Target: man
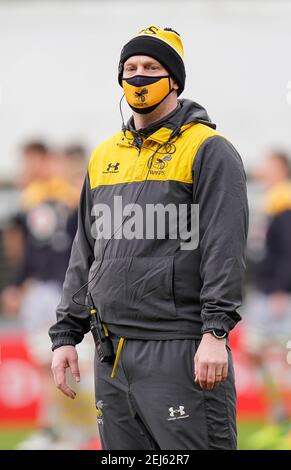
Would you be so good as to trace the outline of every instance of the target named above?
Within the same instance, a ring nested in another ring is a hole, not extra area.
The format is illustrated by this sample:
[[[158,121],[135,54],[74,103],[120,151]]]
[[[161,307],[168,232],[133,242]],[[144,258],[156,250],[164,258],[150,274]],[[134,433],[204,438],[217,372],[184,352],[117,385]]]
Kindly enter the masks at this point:
[[[288,421],[288,408],[284,393],[284,379],[287,375],[281,372],[286,362],[286,348],[290,340],[291,322],[291,246],[290,242],[291,220],[291,203],[290,160],[288,155],[282,151],[272,150],[265,155],[263,162],[254,174],[255,180],[265,188],[263,212],[265,216],[265,233],[263,247],[263,255],[260,261],[256,264],[253,287],[248,293],[244,307],[246,316],[245,321],[245,335],[243,335],[243,344],[253,365],[260,371],[266,390],[268,420],[271,425],[257,432],[253,440],[256,444],[261,445],[262,440],[260,436],[265,436],[271,439],[277,438],[282,432],[281,425]],[[277,367],[274,367],[274,360],[277,356]]]
[[[98,146],[92,155],[81,198],[78,229],[64,286],[63,296],[57,312],[58,322],[50,330],[54,353],[52,367],[56,384],[68,397],[75,398],[75,392],[66,385],[65,370],[69,366],[76,380],[80,380],[75,345],[80,342],[90,327],[87,311],[72,304],[72,294],[84,285],[89,289],[96,309],[109,332],[116,356],[113,364],[96,361],[96,401],[99,430],[103,449],[236,449],[235,391],[232,359],[226,336],[240,319],[237,309],[241,302],[241,286],[245,265],[244,255],[247,232],[248,214],[244,168],[240,157],[232,145],[217,133],[204,108],[189,100],[176,100],[184,89],[185,77],[182,42],[179,34],[169,28],[150,26],[128,42],[121,52],[118,79],[134,115],[122,130]],[[161,221],[162,208],[169,212],[168,226],[153,236],[154,229]],[[182,234],[175,238],[174,210],[181,206],[188,210],[178,214]],[[193,221],[200,240],[195,245],[196,232],[187,238],[183,233]],[[108,229],[108,213],[114,215],[113,231]],[[193,205],[199,206],[199,231],[195,211],[190,211]],[[154,206],[156,217],[154,223],[150,213]],[[121,198],[124,209],[120,220]]]

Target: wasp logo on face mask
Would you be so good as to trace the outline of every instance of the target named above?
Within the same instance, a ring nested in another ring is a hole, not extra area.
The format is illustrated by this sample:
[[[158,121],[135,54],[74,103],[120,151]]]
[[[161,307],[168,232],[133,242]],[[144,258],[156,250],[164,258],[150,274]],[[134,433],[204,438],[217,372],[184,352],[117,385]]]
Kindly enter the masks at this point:
[[[141,91],[141,92],[136,91],[135,93],[137,97],[137,99],[140,99],[142,103],[145,102],[145,95],[149,93],[148,92],[147,88],[143,88]]]
[[[170,76],[162,76],[154,77],[138,75],[130,78],[122,78],[122,85],[126,99],[130,107],[136,112],[142,114],[146,114],[152,112],[174,89],[171,88]]]

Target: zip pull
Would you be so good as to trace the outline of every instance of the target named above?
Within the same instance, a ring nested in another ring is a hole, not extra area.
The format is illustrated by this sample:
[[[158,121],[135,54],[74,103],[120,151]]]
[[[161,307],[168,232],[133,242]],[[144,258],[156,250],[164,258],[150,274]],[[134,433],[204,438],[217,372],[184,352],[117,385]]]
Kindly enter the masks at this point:
[[[140,154],[142,146],[143,146],[143,139],[141,135],[139,134],[138,133],[135,137],[133,142],[135,146],[136,146],[140,149],[139,150],[138,154]]]

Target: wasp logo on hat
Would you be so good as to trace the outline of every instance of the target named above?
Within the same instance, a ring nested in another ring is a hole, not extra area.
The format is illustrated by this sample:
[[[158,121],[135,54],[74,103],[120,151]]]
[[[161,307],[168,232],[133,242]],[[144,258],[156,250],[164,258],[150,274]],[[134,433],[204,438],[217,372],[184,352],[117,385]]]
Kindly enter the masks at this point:
[[[145,29],[142,29],[138,34],[144,33],[145,34],[157,34],[159,30],[159,28],[155,26],[151,26]]]

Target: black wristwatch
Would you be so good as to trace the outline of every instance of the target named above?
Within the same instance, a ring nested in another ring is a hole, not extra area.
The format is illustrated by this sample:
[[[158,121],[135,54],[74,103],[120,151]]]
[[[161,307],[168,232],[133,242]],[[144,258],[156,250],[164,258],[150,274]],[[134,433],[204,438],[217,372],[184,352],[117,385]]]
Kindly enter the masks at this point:
[[[210,332],[215,338],[220,339],[226,338],[228,336],[227,332],[226,332],[223,330],[218,329],[214,329],[211,331]]]

